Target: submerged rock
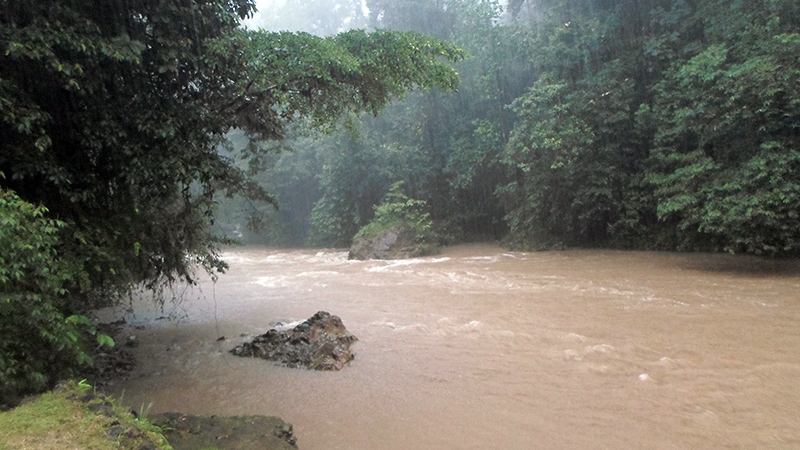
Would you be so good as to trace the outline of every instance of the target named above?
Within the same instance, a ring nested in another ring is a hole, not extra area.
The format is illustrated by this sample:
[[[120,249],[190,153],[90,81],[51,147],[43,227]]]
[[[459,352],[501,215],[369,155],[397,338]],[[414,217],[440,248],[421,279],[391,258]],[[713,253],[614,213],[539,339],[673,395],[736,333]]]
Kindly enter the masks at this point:
[[[148,419],[163,429],[163,433],[170,444],[175,450],[190,450],[210,448],[229,450],[246,450],[253,449],[276,450],[292,450],[297,448],[292,426],[275,417],[263,416],[234,416],[230,417],[214,416],[199,416],[176,413],[167,413],[153,416]]]
[[[231,350],[234,355],[241,356],[257,357],[277,362],[292,368],[303,368],[317,370],[340,370],[355,357],[350,347],[358,339],[348,332],[340,318],[324,311],[320,311],[304,322],[289,330],[271,329],[264,334],[256,337],[251,342],[240,345]]]

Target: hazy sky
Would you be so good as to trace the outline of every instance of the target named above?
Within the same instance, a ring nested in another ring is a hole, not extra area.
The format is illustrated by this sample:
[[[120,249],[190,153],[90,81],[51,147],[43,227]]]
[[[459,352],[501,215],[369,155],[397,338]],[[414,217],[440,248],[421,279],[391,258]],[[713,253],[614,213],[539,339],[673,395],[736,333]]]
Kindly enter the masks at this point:
[[[246,28],[262,28],[269,31],[278,31],[282,30],[295,31],[299,30],[304,31],[314,32],[314,30],[307,29],[308,25],[298,18],[303,13],[294,13],[294,20],[290,17],[282,17],[276,20],[275,15],[276,11],[282,10],[287,3],[291,4],[293,0],[256,0],[257,13],[250,19],[243,22]],[[366,0],[361,0],[363,13],[366,17],[369,11],[366,5]],[[321,11],[315,10],[313,15],[319,15]],[[321,4],[327,3],[320,0]]]
[[[272,6],[273,0],[256,0],[257,10],[258,10],[252,18],[244,21],[245,27],[250,28],[265,28],[263,17],[262,16],[269,11],[270,7]],[[278,0],[281,4],[285,3],[285,0]]]
[[[262,28],[268,31],[304,31],[320,35],[333,34],[353,27],[358,28],[367,27],[365,18],[370,13],[365,0],[360,0],[363,17],[354,21],[355,25],[348,25],[347,21],[343,22],[336,22],[336,13],[323,9],[332,9],[338,0],[256,0],[257,11],[252,19],[244,21],[244,27],[255,29]],[[291,8],[292,4],[298,3],[313,4],[317,3],[318,7],[305,6],[303,11]],[[503,7],[507,6],[508,0],[499,0],[498,3]],[[350,0],[342,0],[345,5]]]

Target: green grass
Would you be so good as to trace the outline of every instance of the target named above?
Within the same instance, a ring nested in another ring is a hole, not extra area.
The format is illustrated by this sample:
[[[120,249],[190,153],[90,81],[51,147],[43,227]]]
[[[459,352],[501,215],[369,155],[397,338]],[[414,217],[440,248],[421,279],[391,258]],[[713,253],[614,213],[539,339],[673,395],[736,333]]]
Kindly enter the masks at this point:
[[[157,428],[145,420],[137,420],[117,401],[101,395],[93,395],[87,385],[71,382],[58,389],[44,394],[9,411],[0,413],[0,450],[35,449],[76,449],[98,450],[111,449],[138,449],[144,442],[151,442],[159,449],[172,449]],[[106,432],[115,427],[120,427],[124,430],[120,436],[115,438],[109,437]],[[109,417],[99,412],[94,412],[89,408],[103,406],[113,417]]]

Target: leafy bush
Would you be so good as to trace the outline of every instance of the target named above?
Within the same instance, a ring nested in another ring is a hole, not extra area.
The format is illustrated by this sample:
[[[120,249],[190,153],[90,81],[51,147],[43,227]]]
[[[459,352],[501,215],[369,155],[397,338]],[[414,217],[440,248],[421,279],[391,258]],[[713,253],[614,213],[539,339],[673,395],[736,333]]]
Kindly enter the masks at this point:
[[[45,218],[46,208],[33,205],[20,199],[14,192],[0,189],[0,337],[0,407],[12,405],[17,397],[41,390],[69,373],[71,368],[91,362],[91,358],[82,345],[83,332],[92,325],[85,316],[65,314],[67,293],[64,286],[72,277],[66,264],[59,258],[54,249],[58,240],[56,235],[64,223]],[[108,336],[100,335],[97,340],[109,344],[113,343]]]

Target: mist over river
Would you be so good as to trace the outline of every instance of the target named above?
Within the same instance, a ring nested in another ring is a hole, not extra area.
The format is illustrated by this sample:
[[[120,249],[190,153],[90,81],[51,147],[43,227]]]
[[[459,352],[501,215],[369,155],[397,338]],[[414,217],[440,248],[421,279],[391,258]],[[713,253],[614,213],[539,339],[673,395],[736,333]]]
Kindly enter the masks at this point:
[[[773,261],[726,255],[599,251],[520,253],[488,245],[450,247],[438,256],[400,261],[348,261],[346,251],[249,248],[228,249],[223,256],[232,268],[215,283],[205,281],[197,288],[180,293],[185,301],[171,311],[181,320],[154,320],[164,313],[140,304],[132,312],[121,309],[105,313],[111,321],[123,316],[133,325],[145,325],[145,330],[125,329],[141,343],[132,350],[140,361],[130,379],[116,382],[109,390],[135,408],[152,403],[151,413],[174,411],[196,414],[236,415],[249,414],[276,415],[293,424],[301,450],[480,449],[800,449],[800,264],[795,261]],[[235,357],[227,352],[248,336],[264,333],[273,323],[303,320],[322,309],[339,316],[358,340],[355,360],[341,372],[320,372],[283,368],[264,360]]]

